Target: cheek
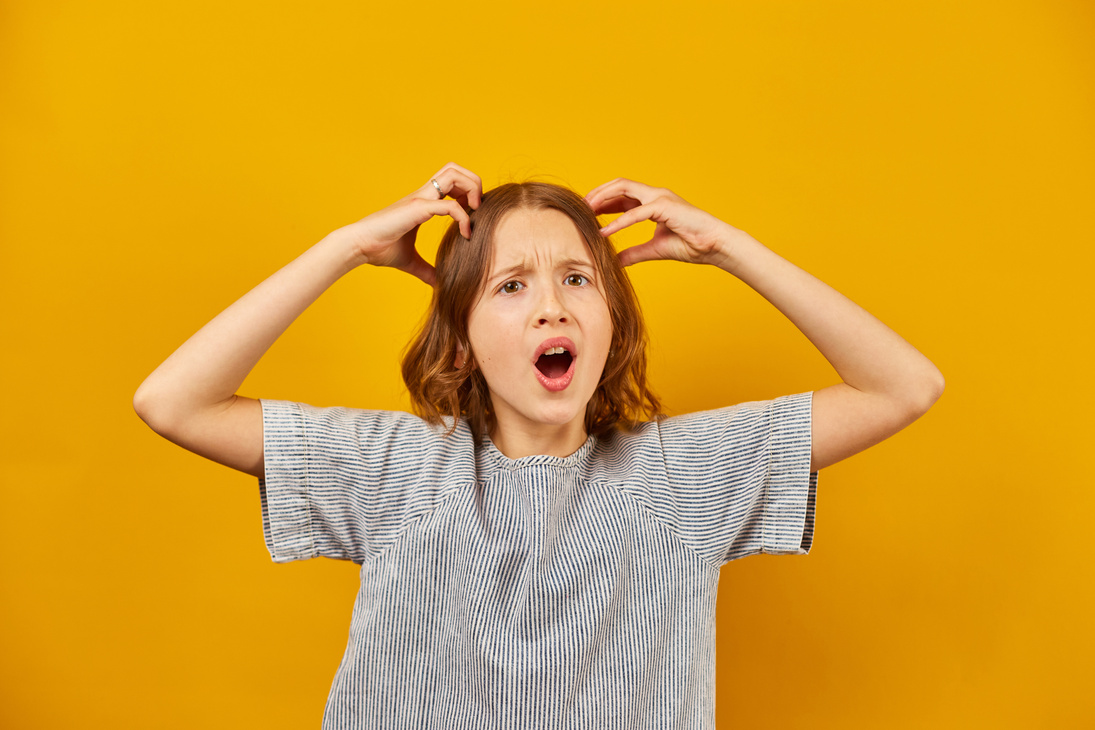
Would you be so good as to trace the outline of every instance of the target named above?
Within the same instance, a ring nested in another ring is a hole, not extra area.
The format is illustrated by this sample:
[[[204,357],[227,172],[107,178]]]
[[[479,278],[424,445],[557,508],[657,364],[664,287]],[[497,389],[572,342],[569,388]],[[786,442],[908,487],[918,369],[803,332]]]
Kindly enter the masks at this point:
[[[515,344],[515,339],[519,336],[522,319],[514,307],[484,305],[476,309],[468,319],[468,333],[469,341],[478,361],[482,364],[489,360],[496,360],[504,356],[509,352],[515,352],[519,349]]]
[[[589,320],[592,324],[590,336],[594,338],[599,342],[609,343],[612,339],[614,328],[611,314],[605,302],[601,300],[596,307],[592,308]]]

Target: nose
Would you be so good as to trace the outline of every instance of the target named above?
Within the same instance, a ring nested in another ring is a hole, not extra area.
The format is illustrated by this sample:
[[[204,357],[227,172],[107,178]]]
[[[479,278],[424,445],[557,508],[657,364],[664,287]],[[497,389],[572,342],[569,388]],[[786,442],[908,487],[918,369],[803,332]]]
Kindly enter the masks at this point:
[[[538,303],[537,321],[540,326],[552,324],[563,323],[568,322],[569,315],[563,303],[562,299],[558,294],[553,287],[547,287],[544,292]]]

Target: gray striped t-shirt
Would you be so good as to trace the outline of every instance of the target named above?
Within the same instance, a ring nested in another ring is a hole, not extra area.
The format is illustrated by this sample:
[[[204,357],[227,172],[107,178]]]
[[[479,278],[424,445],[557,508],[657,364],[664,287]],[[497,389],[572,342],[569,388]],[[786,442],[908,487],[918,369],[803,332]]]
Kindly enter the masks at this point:
[[[720,565],[751,554],[807,554],[812,543],[817,473],[810,474],[812,392],[644,423],[637,430],[589,439],[571,456],[504,457],[487,437],[477,447],[464,420],[450,437],[409,413],[320,407],[263,399],[265,478],[260,481],[265,539],[275,563],[322,556],[360,563],[361,584],[352,615],[347,648],[332,683],[322,728],[402,728],[452,730],[499,728],[619,729],[714,728],[715,610]]]

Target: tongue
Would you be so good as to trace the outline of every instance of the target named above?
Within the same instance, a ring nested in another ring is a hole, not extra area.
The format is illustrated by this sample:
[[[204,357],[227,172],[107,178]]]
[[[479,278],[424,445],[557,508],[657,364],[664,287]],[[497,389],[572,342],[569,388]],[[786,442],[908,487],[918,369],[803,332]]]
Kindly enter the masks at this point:
[[[568,371],[572,358],[568,352],[556,355],[544,355],[539,358],[536,364],[537,368],[547,377],[553,379],[560,377]]]

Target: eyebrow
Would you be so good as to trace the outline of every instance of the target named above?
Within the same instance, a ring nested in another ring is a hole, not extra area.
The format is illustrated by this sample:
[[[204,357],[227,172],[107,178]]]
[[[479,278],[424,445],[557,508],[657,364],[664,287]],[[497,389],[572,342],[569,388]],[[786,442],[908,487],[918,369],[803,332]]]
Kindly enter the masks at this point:
[[[531,268],[526,260],[504,269],[496,271],[491,275],[489,281],[494,281],[501,278],[507,277],[513,274],[523,273]],[[591,260],[585,259],[568,258],[560,260],[556,266],[557,269],[581,267],[591,269],[596,269]]]

